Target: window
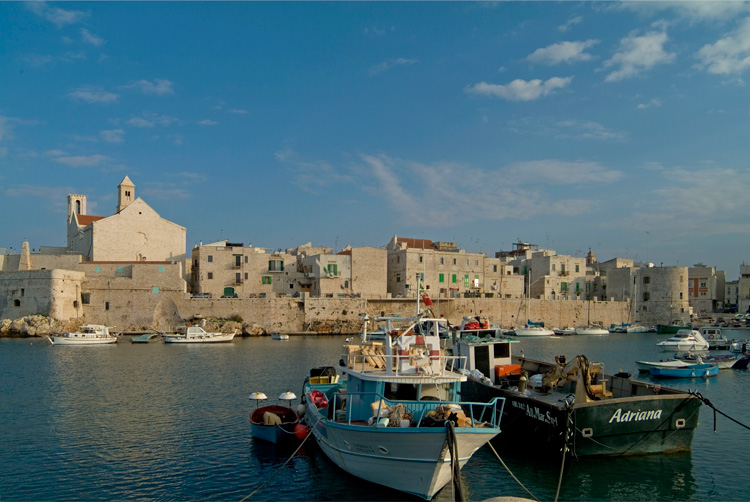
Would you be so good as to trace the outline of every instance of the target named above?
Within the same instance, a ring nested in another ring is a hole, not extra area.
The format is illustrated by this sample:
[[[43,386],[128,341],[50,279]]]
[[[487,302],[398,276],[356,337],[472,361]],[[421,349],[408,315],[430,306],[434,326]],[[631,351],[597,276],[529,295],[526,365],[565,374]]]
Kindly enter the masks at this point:
[[[21,304],[20,300],[16,299],[13,303],[14,307],[20,307],[21,305]]]
[[[235,255],[235,265],[236,267],[240,267],[242,263],[242,255]]]
[[[467,258],[465,261],[465,265],[467,266],[469,265],[469,261]]]
[[[159,292],[159,288],[157,287],[153,287],[153,294],[158,294]]]
[[[420,255],[418,258],[419,263],[423,263],[423,256]]]
[[[214,273],[211,272],[207,273],[207,279],[213,279],[213,274]]]
[[[87,305],[90,304],[90,293],[81,293],[81,302],[83,305]]]
[[[338,276],[337,264],[328,264],[327,271],[329,276]]]
[[[683,299],[683,292],[680,292],[679,294],[679,298],[682,299]]]
[[[424,273],[420,273],[420,279],[418,280],[423,281],[424,281]]]
[[[247,280],[248,278],[248,273],[246,273],[248,272],[244,273],[244,279]]]
[[[442,256],[440,259],[440,264],[443,265],[444,263],[444,259]]]
[[[105,302],[105,310],[107,310],[107,312],[110,308],[110,302]]]
[[[400,283],[401,282],[401,278],[400,274],[396,274],[395,279],[396,283]]]
[[[456,274],[452,274],[452,283],[454,283],[454,285],[457,281],[457,276]]]
[[[212,255],[208,255],[207,257],[207,261],[210,263],[213,262],[213,257]]]
[[[123,273],[123,267],[118,267],[117,272],[119,273]]]
[[[439,275],[439,283],[443,283],[444,281],[444,275],[445,274],[441,273]]]
[[[453,261],[453,265],[456,265],[457,263],[457,261],[454,257]]]
[[[560,288],[562,292],[567,292],[568,288],[568,283],[566,282],[561,282],[560,284]]]
[[[493,265],[493,272],[497,272],[498,271],[497,266],[498,265]]]
[[[282,260],[269,260],[268,265],[268,270],[271,271],[283,271],[284,269],[284,264]]]
[[[554,271],[556,270],[556,265],[554,264],[551,265],[551,270]]]
[[[643,279],[643,283],[645,284],[649,284],[650,282],[650,277],[648,276],[644,276]]]
[[[464,276],[464,287],[469,287],[469,276],[470,275],[466,274]]]
[[[100,267],[98,265],[97,267],[96,265],[95,270],[96,273],[100,273],[101,271]]]
[[[650,297],[650,293],[648,292],[644,292],[643,295],[643,301],[649,301]]]
[[[163,266],[160,266],[158,271],[160,272],[158,273],[163,273],[165,270]]]
[[[289,284],[290,289],[294,289],[294,284]]]
[[[242,282],[242,280],[241,273],[236,273],[235,276],[235,282],[238,284]]]
[[[707,287],[707,282],[705,281],[700,281],[699,287],[703,288]]]
[[[478,266],[479,264],[479,260],[475,260],[475,266]]]
[[[580,292],[580,283],[576,282],[576,292]]]
[[[575,272],[579,272],[580,270],[579,266],[577,263],[575,266]]]
[[[347,279],[344,283],[344,288],[348,288],[349,286],[349,282]]]
[[[271,276],[262,276],[262,284],[272,284],[271,280]]]

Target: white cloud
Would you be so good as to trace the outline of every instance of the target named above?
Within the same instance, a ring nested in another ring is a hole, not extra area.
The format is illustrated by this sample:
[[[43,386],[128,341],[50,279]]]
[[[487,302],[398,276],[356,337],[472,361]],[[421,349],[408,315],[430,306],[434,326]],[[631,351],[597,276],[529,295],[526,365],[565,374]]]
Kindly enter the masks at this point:
[[[209,126],[213,126],[218,125],[218,122],[213,120],[207,119],[206,119],[198,122],[199,125]]]
[[[546,160],[515,162],[503,168],[507,175],[513,177],[514,182],[522,184],[557,184],[574,185],[592,183],[612,183],[620,180],[624,175],[619,171],[609,169],[596,162],[570,162],[553,159]]]
[[[622,2],[613,2],[606,4],[609,8],[617,10],[630,10],[655,16],[664,11],[669,11],[679,17],[684,18],[692,22],[699,21],[714,21],[728,19],[735,19],[739,16],[750,11],[750,3],[742,1],[691,1],[669,2],[645,1],[626,1]]]
[[[277,161],[282,164],[286,165],[292,174],[292,182],[301,189],[307,192],[313,193],[317,192],[320,188],[327,187],[335,183],[349,180],[349,177],[338,172],[331,163],[325,161],[309,160],[301,158],[296,152],[289,148],[277,151],[274,155]]]
[[[153,82],[143,79],[122,87],[126,89],[135,89],[145,94],[162,96],[163,95],[174,94],[174,90],[172,88],[174,82],[164,79],[155,79]]]
[[[481,82],[465,88],[465,92],[476,95],[497,97],[511,101],[532,101],[551,94],[557,89],[561,89],[569,85],[574,77],[553,77],[545,81],[538,79],[528,81],[517,79],[506,85],[489,84],[485,82]]]
[[[374,76],[387,71],[395,67],[400,66],[407,66],[412,65],[417,63],[419,61],[416,59],[398,58],[396,59],[390,59],[376,65],[371,66],[368,71],[368,75]]]
[[[570,30],[572,26],[579,24],[584,20],[581,16],[577,16],[570,19],[565,23],[562,25],[558,26],[558,30],[562,32],[566,32]]]
[[[168,126],[174,123],[182,124],[179,119],[167,115],[150,112],[143,112],[142,117],[133,117],[126,122],[128,124],[136,127],[147,128],[152,128],[156,125]]]
[[[91,45],[98,47],[106,43],[102,38],[90,32],[85,28],[81,28],[81,36],[83,41]]]
[[[47,65],[53,62],[54,57],[50,55],[39,55],[33,54],[23,57],[22,59],[27,62],[30,66],[35,67],[42,67]]]
[[[591,39],[584,41],[578,41],[574,42],[566,41],[550,45],[544,48],[537,49],[525,59],[533,63],[556,65],[562,63],[571,63],[592,60],[592,55],[583,51],[599,43],[598,40]]]
[[[66,10],[55,7],[50,7],[46,2],[40,1],[26,2],[27,7],[34,13],[55,24],[59,27],[69,24],[73,24],[79,22],[90,14],[85,12],[72,10]]]
[[[617,141],[625,139],[626,133],[611,131],[601,124],[590,121],[585,121],[569,120],[558,122],[556,125],[562,130],[555,136],[559,139],[583,139],[612,140]]]
[[[95,154],[96,155],[80,156],[60,156],[53,158],[56,162],[73,167],[86,167],[95,166],[103,162],[110,160],[107,156]]]
[[[116,101],[119,99],[119,95],[114,93],[109,92],[97,87],[84,86],[68,93],[67,96],[71,98],[89,103],[111,103]]]
[[[100,135],[104,141],[108,143],[119,144],[124,142],[124,137],[125,131],[122,129],[115,129],[113,130],[104,130],[100,132]]]
[[[244,115],[249,113],[248,111],[244,109],[233,108],[228,110],[229,113],[236,114]]]
[[[154,128],[155,124],[141,117],[133,117],[126,122],[126,123],[133,126],[137,127],[148,128]]]
[[[662,103],[659,99],[654,98],[645,103],[641,103],[637,105],[637,109],[645,109],[653,107],[660,107]]]
[[[710,73],[726,75],[733,74],[739,74],[750,67],[750,18],[746,18],[736,30],[713,44],[706,44],[699,50],[697,56],[700,61],[698,68],[705,69]]]
[[[666,52],[664,46],[668,39],[666,32],[657,32],[653,31],[641,36],[632,33],[627,37],[622,39],[618,50],[612,58],[604,62],[603,68],[616,67],[618,68],[606,76],[605,82],[613,82],[633,77],[657,65],[674,62],[675,54]]]
[[[53,157],[66,156],[69,155],[65,152],[61,150],[49,150],[44,153],[46,156]]]

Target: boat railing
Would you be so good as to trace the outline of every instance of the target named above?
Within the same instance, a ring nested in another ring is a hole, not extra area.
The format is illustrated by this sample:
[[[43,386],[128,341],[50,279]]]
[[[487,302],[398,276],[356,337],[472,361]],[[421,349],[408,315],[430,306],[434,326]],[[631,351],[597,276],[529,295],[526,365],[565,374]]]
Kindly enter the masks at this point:
[[[397,400],[389,399],[378,393],[369,392],[349,393],[343,394],[333,394],[332,399],[328,406],[343,413],[343,417],[335,421],[351,425],[359,419],[352,419],[352,408],[347,406],[347,402],[356,398],[364,402],[373,402],[374,426],[384,424],[376,422],[378,418],[387,417],[391,409],[396,405],[403,404],[405,412],[411,415],[409,428],[435,428],[434,424],[426,425],[424,421],[430,411],[436,411],[440,406],[445,410],[453,410],[462,412],[469,419],[471,428],[482,428],[486,427],[499,428],[505,401],[504,397],[495,397],[486,403],[482,402],[446,401],[426,400],[417,401],[411,400]],[[460,410],[456,409],[456,405],[460,406]]]
[[[415,354],[406,355],[400,354],[388,354],[369,353],[365,354],[342,354],[342,359],[347,368],[365,373],[373,373],[386,371],[386,373],[395,375],[424,376],[440,376],[450,372],[456,372],[458,368],[465,367],[466,356]]]

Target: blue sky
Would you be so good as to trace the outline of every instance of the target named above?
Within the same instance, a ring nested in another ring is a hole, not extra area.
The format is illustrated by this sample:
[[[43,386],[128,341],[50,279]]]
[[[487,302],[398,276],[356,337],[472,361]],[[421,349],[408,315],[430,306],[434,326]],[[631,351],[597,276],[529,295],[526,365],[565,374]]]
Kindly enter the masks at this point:
[[[290,248],[309,241],[323,246],[383,246],[394,235],[455,242],[472,253],[508,250],[517,239],[583,257],[591,247],[600,260],[620,257],[686,267],[699,262],[723,269],[732,280],[750,255],[750,98],[745,80],[750,74],[750,4],[743,2],[499,2],[377,3],[173,2],[0,2],[0,246],[17,248],[28,238],[31,247],[65,245],[66,194],[87,194],[89,214],[111,215],[116,207],[116,186],[127,174],[136,185],[136,193],[165,218],[187,227],[188,245],[222,239],[269,248]]]

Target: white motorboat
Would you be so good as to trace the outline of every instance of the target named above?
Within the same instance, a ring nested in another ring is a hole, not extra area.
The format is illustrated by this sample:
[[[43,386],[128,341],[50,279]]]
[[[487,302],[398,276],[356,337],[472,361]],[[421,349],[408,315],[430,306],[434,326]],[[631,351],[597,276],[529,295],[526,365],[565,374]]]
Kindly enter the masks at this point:
[[[664,351],[679,352],[704,351],[709,349],[709,344],[703,337],[699,331],[690,329],[680,329],[676,334],[668,339],[656,344],[659,349]]]
[[[588,327],[580,327],[575,329],[575,335],[608,335],[609,331],[603,328],[594,326],[590,326]]]
[[[236,334],[236,330],[230,333],[210,332],[206,332],[201,326],[190,326],[186,328],[184,333],[163,333],[162,336],[165,343],[210,343],[231,342]]]
[[[111,344],[117,342],[118,336],[109,332],[109,327],[102,325],[85,324],[81,326],[78,331],[69,332],[63,333],[49,337],[49,341],[53,344],[62,345],[88,345]]]
[[[631,325],[626,328],[626,332],[629,333],[645,333],[650,331],[650,328],[646,326],[638,325]]]
[[[459,385],[468,377],[453,370],[458,358],[444,355],[440,347],[439,325],[445,319],[416,319],[408,328],[394,332],[388,326],[383,343],[367,339],[367,319],[361,339],[346,344],[338,370],[345,378],[332,384],[327,376],[324,383],[312,376],[305,381],[306,421],[322,451],[339,467],[354,476],[429,500],[452,479],[477,450],[500,432],[499,422],[504,402],[504,398],[494,398],[486,403],[458,402]],[[416,334],[413,326],[421,321],[431,321],[435,331]],[[404,318],[376,318],[376,321],[404,321]]]
[[[543,336],[552,336],[555,334],[553,330],[548,329],[541,326],[531,324],[527,324],[527,325],[521,328],[515,328],[514,331],[515,335],[520,337]]]
[[[285,333],[273,332],[271,335],[272,339],[277,340],[289,340],[289,335]]]

